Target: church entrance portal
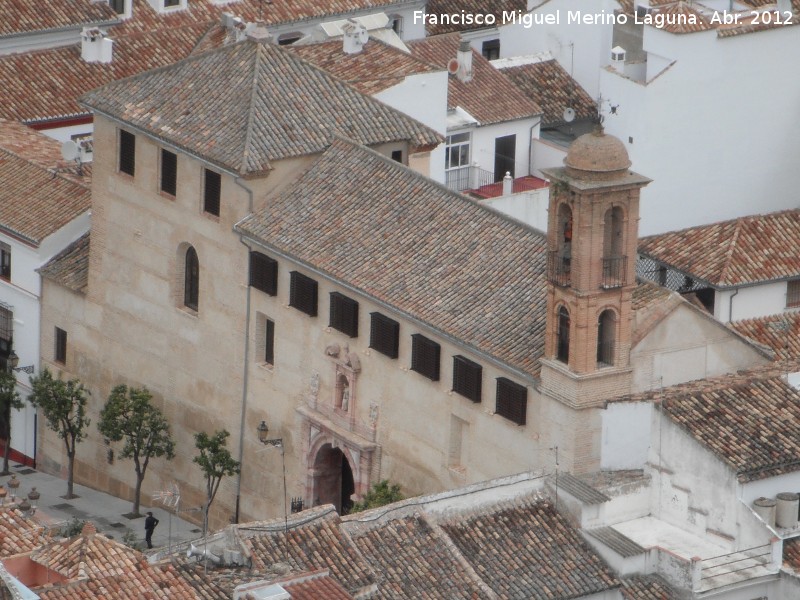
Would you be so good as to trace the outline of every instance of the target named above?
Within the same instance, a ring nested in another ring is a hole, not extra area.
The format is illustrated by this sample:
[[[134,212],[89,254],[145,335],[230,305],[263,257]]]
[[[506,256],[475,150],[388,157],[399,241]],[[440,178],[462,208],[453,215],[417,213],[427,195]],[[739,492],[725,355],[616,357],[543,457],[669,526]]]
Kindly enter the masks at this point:
[[[334,448],[329,444],[324,444],[317,454],[314,466],[314,482],[315,498],[314,505],[327,504],[333,504],[339,513],[343,515],[350,513],[353,503],[351,497],[355,491],[353,472],[346,455],[339,448]]]

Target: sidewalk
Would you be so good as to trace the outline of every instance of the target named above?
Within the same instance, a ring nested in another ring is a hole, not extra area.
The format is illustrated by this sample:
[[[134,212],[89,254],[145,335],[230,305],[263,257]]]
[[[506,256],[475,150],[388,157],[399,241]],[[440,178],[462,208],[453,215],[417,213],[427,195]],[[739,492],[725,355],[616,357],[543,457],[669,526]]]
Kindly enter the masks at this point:
[[[59,527],[76,518],[83,521],[91,521],[99,531],[120,542],[128,530],[134,533],[139,544],[138,549],[146,551],[144,524],[144,517],[130,520],[126,515],[132,510],[132,502],[76,484],[73,491],[78,497],[67,501],[61,497],[66,494],[67,484],[65,480],[45,474],[26,466],[11,462],[9,470],[21,482],[16,492],[17,498],[25,498],[34,486],[41,495],[39,500],[31,502],[36,508],[35,519],[46,526]],[[141,506],[140,513],[151,511],[160,522],[155,531],[152,539],[154,548],[164,548],[202,537],[202,528],[172,515],[156,503],[151,507]],[[11,475],[0,477],[0,485],[8,489],[7,503],[12,494],[7,485]],[[151,501],[143,495],[142,500]]]

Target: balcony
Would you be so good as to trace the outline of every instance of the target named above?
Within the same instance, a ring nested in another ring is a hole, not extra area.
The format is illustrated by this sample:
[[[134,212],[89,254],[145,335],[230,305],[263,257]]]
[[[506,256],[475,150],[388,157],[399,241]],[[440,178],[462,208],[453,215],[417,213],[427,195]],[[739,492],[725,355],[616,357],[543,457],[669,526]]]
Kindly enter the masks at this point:
[[[472,165],[446,170],[446,185],[450,190],[459,192],[478,188],[494,183],[494,174],[474,164]]]
[[[558,251],[550,251],[548,255],[547,277],[550,282],[561,287],[569,287],[571,284],[571,258],[560,255]]]
[[[603,269],[601,285],[602,289],[611,289],[623,287],[627,284],[627,256],[619,256],[617,257],[603,258]]]

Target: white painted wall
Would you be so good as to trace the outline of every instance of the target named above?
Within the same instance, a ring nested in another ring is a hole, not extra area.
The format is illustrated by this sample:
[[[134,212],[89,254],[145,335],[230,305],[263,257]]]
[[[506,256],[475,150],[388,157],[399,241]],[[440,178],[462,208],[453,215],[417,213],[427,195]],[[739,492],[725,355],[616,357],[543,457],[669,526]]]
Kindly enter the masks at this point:
[[[532,150],[531,173],[542,178],[541,170],[544,169],[558,167],[563,167],[567,149],[552,142],[540,138],[533,141]]]
[[[652,417],[652,404],[648,402],[619,402],[609,404],[606,410],[602,411],[602,424],[601,469],[608,470],[641,469],[645,466],[650,448],[651,438],[650,424]]]
[[[726,322],[780,314],[787,311],[786,302],[787,283],[784,281],[754,286],[737,288],[737,290],[725,290],[716,292],[715,297],[714,316],[722,322]],[[792,311],[797,309],[788,309]]]
[[[546,233],[549,196],[549,188],[543,188],[480,201],[480,203],[521,221],[541,231]]]
[[[472,130],[471,163],[477,162],[481,168],[491,172],[494,172],[495,148],[495,138],[516,134],[515,161],[515,171],[511,176],[518,177],[529,175],[529,169],[531,140],[539,137],[539,116],[526,119],[522,119],[477,127]]]
[[[800,149],[800,122],[787,117],[795,112],[800,92],[800,79],[785,75],[793,69],[794,57],[800,49],[800,37],[793,26],[721,39],[713,32],[675,35],[647,26],[644,33],[644,49],[676,62],[647,85],[632,81],[611,70],[600,70],[600,88],[607,132],[624,140],[635,170],[655,180],[642,193],[640,233],[645,235],[757,213],[797,207],[796,191],[798,182],[795,157]],[[609,105],[619,106],[616,115],[610,114]]]
[[[39,374],[40,340],[40,313],[41,279],[36,270],[73,241],[89,229],[90,215],[88,211],[47,238],[36,248],[0,233],[0,240],[11,246],[12,262],[11,282],[0,279],[0,300],[12,307],[14,318],[14,349],[19,358],[19,367],[34,365],[35,374]],[[20,397],[27,402],[24,409],[12,412],[12,447],[30,457],[35,457],[35,409],[26,401],[30,390],[29,375],[23,372],[16,373]]]

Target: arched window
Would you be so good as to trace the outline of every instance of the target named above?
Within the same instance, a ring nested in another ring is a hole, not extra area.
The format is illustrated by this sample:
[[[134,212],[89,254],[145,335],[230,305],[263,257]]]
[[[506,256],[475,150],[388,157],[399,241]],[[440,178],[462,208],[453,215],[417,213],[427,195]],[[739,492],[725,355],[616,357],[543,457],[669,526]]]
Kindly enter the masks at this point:
[[[184,275],[184,305],[189,308],[197,311],[199,303],[199,262],[197,254],[193,247],[189,246],[185,254]]]
[[[570,318],[569,313],[566,307],[562,305],[559,309],[558,313],[557,330],[557,345],[556,358],[565,363],[569,362],[570,323]]]
[[[620,257],[624,254],[623,235],[623,211],[621,207],[612,207],[606,212],[604,220],[604,245],[603,258],[615,258]]]
[[[616,319],[615,313],[610,309],[602,312],[598,318],[597,341],[597,360],[598,366],[613,366],[615,353]]]

